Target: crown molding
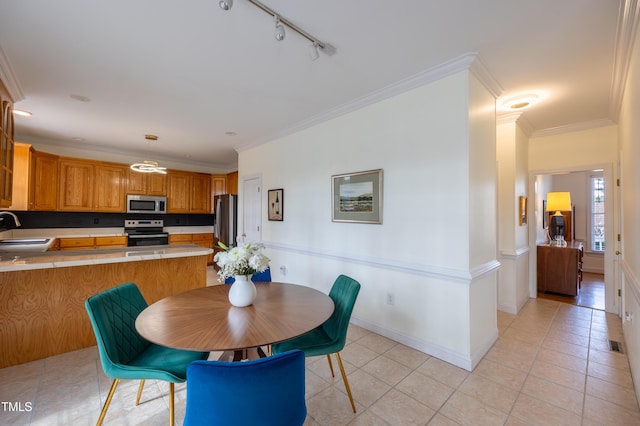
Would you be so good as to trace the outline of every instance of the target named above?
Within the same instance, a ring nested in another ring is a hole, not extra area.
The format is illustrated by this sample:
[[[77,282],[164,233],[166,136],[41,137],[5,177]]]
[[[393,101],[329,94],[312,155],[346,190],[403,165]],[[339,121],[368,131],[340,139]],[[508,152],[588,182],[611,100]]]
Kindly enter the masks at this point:
[[[4,51],[0,45],[0,80],[8,91],[14,103],[21,101],[25,98],[14,72]]]
[[[467,70],[471,70],[475,76],[485,84],[492,93],[501,89],[484,65],[479,61],[477,53],[470,52],[406,78],[383,88],[375,91],[334,108],[281,130],[267,137],[252,141],[237,148],[238,153],[246,150],[295,133],[374,104],[449,76]]]
[[[620,4],[617,33],[614,54],[614,67],[610,93],[610,99],[609,112],[614,121],[618,120],[621,107],[633,49],[633,45],[639,24],[640,20],[640,4],[638,0],[622,0]]]
[[[547,129],[543,129],[532,132],[530,136],[532,138],[542,137],[555,135],[579,131],[588,130],[600,127],[604,127],[617,124],[612,120],[607,118],[587,122],[571,124],[569,125],[556,127]]]

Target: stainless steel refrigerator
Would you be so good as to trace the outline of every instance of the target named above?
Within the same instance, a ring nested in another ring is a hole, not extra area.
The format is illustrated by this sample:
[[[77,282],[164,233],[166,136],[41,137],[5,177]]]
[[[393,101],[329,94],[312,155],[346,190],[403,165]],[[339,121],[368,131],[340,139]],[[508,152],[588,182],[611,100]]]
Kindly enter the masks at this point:
[[[237,230],[237,195],[229,194],[214,196],[215,209],[214,236],[228,247],[236,246]]]

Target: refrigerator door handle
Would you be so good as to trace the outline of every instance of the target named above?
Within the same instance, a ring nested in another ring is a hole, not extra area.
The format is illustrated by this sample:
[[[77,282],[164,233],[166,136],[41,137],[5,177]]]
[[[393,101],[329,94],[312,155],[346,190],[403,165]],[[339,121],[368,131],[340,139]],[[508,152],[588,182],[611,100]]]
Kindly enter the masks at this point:
[[[214,227],[214,236],[218,239],[220,239],[220,228],[221,226],[220,221],[221,223],[220,217],[222,213],[222,200],[221,198],[217,198],[216,203],[216,213]]]

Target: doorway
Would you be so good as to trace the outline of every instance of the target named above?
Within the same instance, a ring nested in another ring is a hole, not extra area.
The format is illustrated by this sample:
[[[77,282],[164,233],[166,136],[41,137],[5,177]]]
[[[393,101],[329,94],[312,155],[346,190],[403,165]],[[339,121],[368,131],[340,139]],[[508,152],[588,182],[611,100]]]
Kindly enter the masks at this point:
[[[619,284],[614,281],[615,272],[612,254],[615,250],[614,214],[614,193],[613,164],[603,164],[569,170],[549,170],[542,172],[531,172],[531,193],[535,194],[532,216],[536,221],[530,229],[532,271],[530,285],[531,296],[544,298],[619,314],[620,308],[620,301],[616,294]],[[550,294],[541,294],[537,293],[536,262],[536,245],[546,243],[548,239],[543,219],[547,214],[544,210],[545,194],[554,191],[571,191],[571,201],[575,208],[575,239],[582,241],[585,252],[583,260],[583,279],[579,294],[575,297]],[[607,242],[602,241],[600,246],[592,242],[597,241],[592,232],[592,198],[591,177],[596,170],[604,179],[605,184],[604,193],[604,236]]]

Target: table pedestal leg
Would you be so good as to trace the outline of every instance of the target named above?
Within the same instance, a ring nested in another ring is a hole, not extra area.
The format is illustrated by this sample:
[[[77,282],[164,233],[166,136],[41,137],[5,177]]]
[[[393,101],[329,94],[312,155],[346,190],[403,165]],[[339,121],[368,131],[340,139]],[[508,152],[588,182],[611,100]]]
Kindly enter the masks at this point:
[[[219,358],[220,361],[234,362],[241,361],[263,358],[267,356],[261,347],[252,347],[254,348],[249,348],[227,351],[223,352],[223,353]]]

